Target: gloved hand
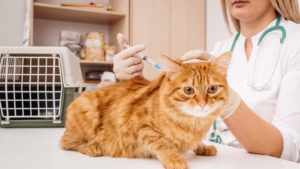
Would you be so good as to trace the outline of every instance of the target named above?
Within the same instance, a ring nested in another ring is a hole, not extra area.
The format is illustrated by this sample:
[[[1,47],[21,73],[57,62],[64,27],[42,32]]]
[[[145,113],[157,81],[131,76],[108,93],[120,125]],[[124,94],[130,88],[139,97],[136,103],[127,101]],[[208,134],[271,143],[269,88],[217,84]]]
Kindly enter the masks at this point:
[[[221,112],[221,117],[223,120],[231,116],[236,111],[239,106],[241,102],[241,98],[237,92],[235,91],[230,87],[229,86],[228,97],[228,101],[222,113]]]
[[[201,50],[193,50],[189,51],[180,58],[182,61],[183,59],[183,63],[188,63],[195,62],[203,60],[203,61],[207,61],[212,57],[208,52]]]
[[[229,87],[228,96],[228,101],[222,113],[221,112],[221,117],[223,120],[231,116],[236,111],[239,106],[241,102],[241,99],[238,93],[234,91],[231,87]],[[193,50],[188,52],[180,58],[183,60],[183,63],[187,63],[198,62],[202,60],[207,61],[214,57],[207,52],[202,50]]]
[[[121,80],[130,79],[142,74],[142,71],[144,67],[141,57],[140,59],[136,54],[144,50],[146,46],[142,44],[131,46],[130,47],[127,41],[123,35],[119,33],[117,36],[118,43],[122,51],[117,54],[116,55],[113,60],[113,70],[116,75],[117,78]]]

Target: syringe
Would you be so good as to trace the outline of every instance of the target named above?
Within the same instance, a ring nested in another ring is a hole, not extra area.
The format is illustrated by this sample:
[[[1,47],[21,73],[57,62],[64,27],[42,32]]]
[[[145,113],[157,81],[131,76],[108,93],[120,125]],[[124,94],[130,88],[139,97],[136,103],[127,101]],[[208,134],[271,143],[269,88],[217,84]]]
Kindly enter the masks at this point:
[[[161,70],[161,68],[160,64],[156,63],[153,59],[142,53],[143,54],[138,54],[137,56],[141,58],[141,59],[145,61],[154,67],[159,70]],[[127,48],[131,47],[131,46],[127,44],[123,45]]]

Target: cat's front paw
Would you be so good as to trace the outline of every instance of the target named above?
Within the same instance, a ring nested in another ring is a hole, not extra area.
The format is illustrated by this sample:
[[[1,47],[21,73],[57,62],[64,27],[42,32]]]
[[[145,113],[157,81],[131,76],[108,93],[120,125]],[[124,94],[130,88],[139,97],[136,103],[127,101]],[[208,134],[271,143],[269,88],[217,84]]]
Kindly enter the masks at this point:
[[[188,167],[187,163],[185,159],[179,156],[171,157],[170,155],[170,157],[166,159],[163,161],[163,165],[165,169],[188,169]]]
[[[102,155],[102,154],[100,150],[96,144],[92,144],[88,145],[82,145],[78,147],[78,151],[91,157],[103,156]]]
[[[196,155],[211,156],[215,156],[217,154],[217,150],[215,146],[211,145],[205,145],[201,144],[203,145],[199,145],[195,151],[194,149],[194,151]]]

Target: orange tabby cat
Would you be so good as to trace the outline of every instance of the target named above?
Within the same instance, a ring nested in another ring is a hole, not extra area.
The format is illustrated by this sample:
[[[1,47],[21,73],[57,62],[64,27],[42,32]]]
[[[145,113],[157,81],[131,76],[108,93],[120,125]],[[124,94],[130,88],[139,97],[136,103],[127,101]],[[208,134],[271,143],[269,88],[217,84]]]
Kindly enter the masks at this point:
[[[135,158],[146,157],[154,157],[158,158],[166,169],[188,169],[186,161],[180,154],[192,150],[198,155],[214,156],[217,151],[215,147],[202,144],[201,141],[208,131],[212,123],[219,115],[227,101],[228,93],[228,88],[225,76],[230,58],[230,54],[226,53],[215,59],[209,62],[189,63],[182,63],[163,57],[164,62],[163,67],[167,71],[154,81],[148,81],[141,77],[123,81],[103,88],[92,91],[85,92],[70,104],[67,111],[66,130],[61,140],[60,144],[63,149],[79,151],[90,156],[105,156]]]

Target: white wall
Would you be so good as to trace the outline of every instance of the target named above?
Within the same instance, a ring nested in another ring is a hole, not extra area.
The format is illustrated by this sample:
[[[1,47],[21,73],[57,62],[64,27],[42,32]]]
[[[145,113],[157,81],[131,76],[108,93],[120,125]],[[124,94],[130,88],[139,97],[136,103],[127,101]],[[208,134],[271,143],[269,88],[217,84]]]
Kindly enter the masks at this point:
[[[22,0],[1,0],[0,3],[0,12],[1,10],[0,17],[0,46],[13,46],[18,45],[16,46],[22,45],[23,35],[24,29],[25,11],[26,1]]]
[[[229,35],[227,31],[226,26],[223,20],[223,18],[220,0],[206,0],[207,11],[206,20],[207,24],[206,26],[207,34],[206,41],[207,45],[207,50],[210,51],[213,49],[215,43],[221,40],[225,39],[230,36]]]

